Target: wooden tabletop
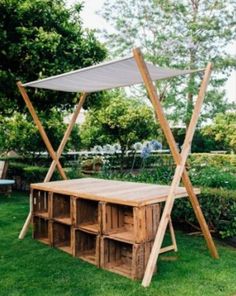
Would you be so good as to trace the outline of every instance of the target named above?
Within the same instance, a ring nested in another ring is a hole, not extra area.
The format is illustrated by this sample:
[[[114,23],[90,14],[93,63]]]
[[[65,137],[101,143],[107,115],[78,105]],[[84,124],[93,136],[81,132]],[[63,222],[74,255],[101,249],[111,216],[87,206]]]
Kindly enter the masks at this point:
[[[142,183],[122,181],[98,179],[94,178],[81,178],[83,179],[78,179],[58,181],[31,184],[32,189],[44,190],[47,191],[89,199],[127,205],[138,206],[162,202],[166,200],[170,187],[166,185],[158,185]],[[188,197],[185,187],[178,187],[175,198]],[[196,194],[200,193],[200,189],[194,189]]]

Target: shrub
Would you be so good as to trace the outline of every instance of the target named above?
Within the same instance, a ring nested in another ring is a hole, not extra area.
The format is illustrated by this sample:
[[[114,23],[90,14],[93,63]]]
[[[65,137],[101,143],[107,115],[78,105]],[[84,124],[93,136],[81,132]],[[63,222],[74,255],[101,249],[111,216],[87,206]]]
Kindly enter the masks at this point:
[[[203,212],[209,226],[215,233],[223,238],[231,237],[236,236],[236,191],[223,189],[202,188],[201,193],[199,196],[199,200]],[[196,219],[191,205],[188,199],[179,199],[176,200],[172,216],[175,221],[182,222],[186,222],[192,225],[199,225]]]
[[[19,189],[27,190],[28,189],[30,184],[33,183],[43,182],[44,179],[48,171],[49,167],[37,166],[32,166],[22,163],[20,163],[10,162],[8,172],[8,177],[16,180],[16,188]],[[72,166],[72,167],[64,169],[68,177],[72,179],[81,177],[80,167],[78,166]],[[57,170],[56,168],[52,177],[52,180],[56,180],[60,179],[60,176]]]
[[[190,155],[188,159],[188,164],[192,167],[206,166],[206,165],[210,166],[221,167],[229,167],[232,169],[236,167],[236,155],[234,154],[219,154],[201,153],[195,153]]]
[[[197,185],[205,187],[218,188],[236,189],[236,177],[234,174],[227,172],[227,169],[216,167],[206,166],[208,167],[201,168],[200,170],[196,168],[193,168],[190,172],[190,177],[193,182],[194,185]]]

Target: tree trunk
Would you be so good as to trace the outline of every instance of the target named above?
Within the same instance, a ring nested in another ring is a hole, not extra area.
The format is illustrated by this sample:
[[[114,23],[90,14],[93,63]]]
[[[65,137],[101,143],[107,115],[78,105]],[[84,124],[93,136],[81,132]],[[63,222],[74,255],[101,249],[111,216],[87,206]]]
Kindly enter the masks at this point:
[[[122,147],[121,145],[121,151],[120,166],[120,171],[123,172],[124,168],[125,153],[126,151],[125,147]]]
[[[193,97],[194,79],[194,75],[192,74],[190,74],[189,82],[188,86],[187,103],[186,113],[185,120],[186,132],[187,130],[191,119],[193,108]],[[190,69],[194,69],[195,68],[196,56],[196,43],[192,40],[194,40],[192,37],[190,48]],[[191,0],[192,8],[192,22],[195,23],[197,19],[197,17],[199,5],[200,0]]]

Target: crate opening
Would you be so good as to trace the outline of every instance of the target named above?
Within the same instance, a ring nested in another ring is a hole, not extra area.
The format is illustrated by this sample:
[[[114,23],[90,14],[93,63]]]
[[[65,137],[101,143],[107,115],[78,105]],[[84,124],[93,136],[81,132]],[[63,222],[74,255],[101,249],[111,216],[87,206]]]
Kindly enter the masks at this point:
[[[48,218],[49,216],[49,205],[48,192],[39,190],[33,190],[32,195],[33,193],[33,211],[35,215],[45,218]]]
[[[46,220],[42,218],[35,216],[33,218],[33,238],[42,242],[46,244],[50,244],[49,233],[49,224],[48,220]]]
[[[107,269],[125,276],[131,277],[132,273],[132,259],[133,253],[132,244],[127,243],[114,240],[110,239],[106,238],[108,239],[104,239],[104,267]]]
[[[96,234],[85,232],[80,230],[76,230],[75,235],[75,256],[83,260],[93,264],[98,264],[99,253],[98,244],[98,238]]]
[[[89,231],[96,233],[98,233],[100,229],[99,220],[99,202],[85,199],[78,199],[77,201],[76,210],[77,216],[77,220],[76,222],[78,227],[81,229]]]
[[[68,225],[63,224],[55,222],[53,222],[53,246],[62,250],[66,252],[71,254],[72,253],[71,242],[71,227]]]
[[[71,224],[71,200],[70,196],[59,194],[53,194],[53,210],[52,208],[53,214],[53,219],[54,219],[63,223],[67,224]]]
[[[104,233],[113,237],[121,240],[133,242],[135,238],[134,231],[134,220],[133,207],[129,206],[125,206],[121,205],[113,204],[108,203],[106,206],[106,220],[104,228]]]

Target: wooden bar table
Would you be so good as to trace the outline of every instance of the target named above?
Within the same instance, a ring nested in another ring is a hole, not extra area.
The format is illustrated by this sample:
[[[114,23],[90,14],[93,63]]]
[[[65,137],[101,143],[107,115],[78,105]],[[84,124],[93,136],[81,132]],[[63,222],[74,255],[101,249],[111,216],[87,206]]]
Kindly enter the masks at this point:
[[[77,179],[31,184],[31,197],[33,213],[33,237],[42,242],[62,250],[97,266],[134,279],[142,279],[158,228],[161,215],[161,203],[165,202],[169,192],[170,186],[111,180],[107,180],[92,178]],[[170,232],[172,244],[161,249],[161,253],[177,249],[173,228],[170,220]],[[185,187],[178,187],[175,192],[175,199],[188,197]],[[194,189],[196,195],[200,189]]]

